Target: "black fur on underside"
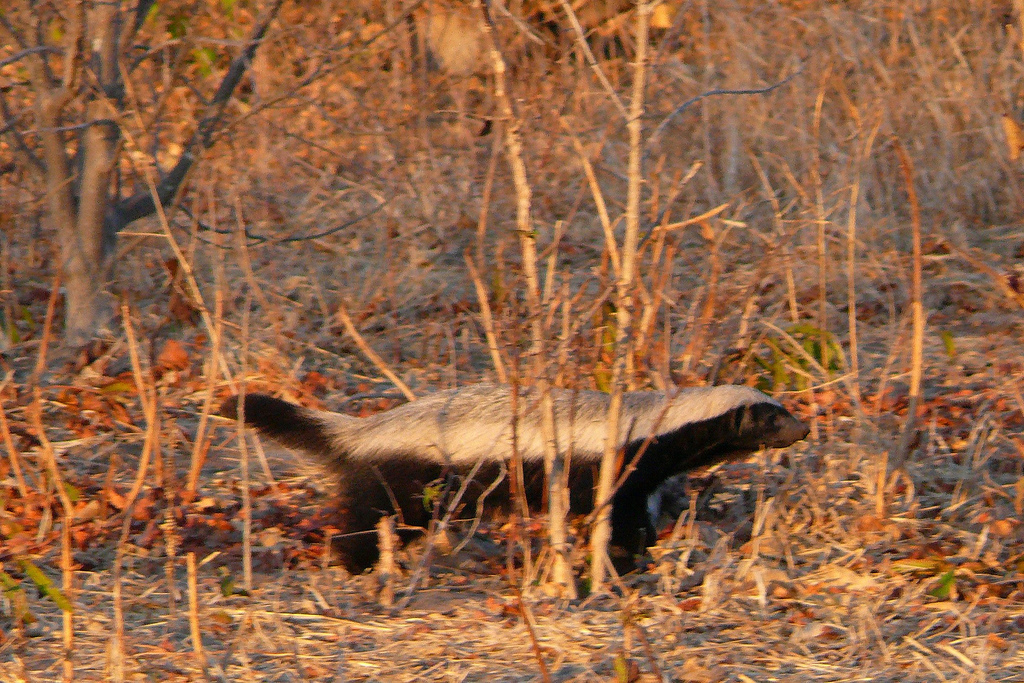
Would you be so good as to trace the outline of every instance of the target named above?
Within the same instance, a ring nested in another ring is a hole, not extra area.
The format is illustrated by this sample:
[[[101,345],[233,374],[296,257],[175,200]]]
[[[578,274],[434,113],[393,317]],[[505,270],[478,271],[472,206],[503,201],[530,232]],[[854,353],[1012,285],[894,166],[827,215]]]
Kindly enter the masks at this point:
[[[329,453],[334,447],[324,428],[323,422],[301,406],[263,394],[254,393],[245,395],[244,406],[244,420],[247,425],[257,427],[259,431],[285,446],[313,453]],[[221,416],[231,419],[238,419],[239,396],[232,396],[222,404],[219,412]]]

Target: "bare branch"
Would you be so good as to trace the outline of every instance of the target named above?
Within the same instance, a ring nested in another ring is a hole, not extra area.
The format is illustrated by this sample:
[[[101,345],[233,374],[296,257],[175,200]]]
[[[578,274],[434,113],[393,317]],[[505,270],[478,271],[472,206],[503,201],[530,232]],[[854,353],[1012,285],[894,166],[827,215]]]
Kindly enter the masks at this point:
[[[275,0],[262,21],[254,29],[245,48],[232,62],[196,130],[185,145],[182,153],[175,165],[158,183],[156,193],[161,205],[166,206],[173,200],[196,160],[199,151],[213,145],[213,135],[222,122],[224,110],[228,101],[250,65],[253,57],[271,24],[277,15],[284,0]],[[115,232],[138,219],[151,215],[157,209],[150,191],[142,191],[118,203],[106,218],[110,228]]]
[[[389,203],[382,200],[370,210],[354,218],[332,227],[313,234],[282,238],[264,235],[251,232],[249,227],[243,225],[243,231],[246,238],[257,244],[267,243],[284,244],[303,242],[319,239],[341,231],[365,220],[375,214]],[[223,235],[234,235],[238,230],[230,229],[221,229],[215,228],[203,221],[196,218],[188,208],[183,206],[180,211],[194,221],[197,226],[205,231]],[[215,243],[202,240],[210,244]]]
[[[721,95],[742,95],[767,94],[784,85],[802,73],[802,68],[784,79],[764,88],[746,89],[714,89],[691,98],[669,113],[658,126],[649,139],[648,145],[655,144],[666,127],[673,119],[694,104],[706,98]]]
[[[0,61],[0,68],[16,62],[30,55],[47,52],[58,54],[63,53],[60,49],[44,45],[25,49],[7,58]]]

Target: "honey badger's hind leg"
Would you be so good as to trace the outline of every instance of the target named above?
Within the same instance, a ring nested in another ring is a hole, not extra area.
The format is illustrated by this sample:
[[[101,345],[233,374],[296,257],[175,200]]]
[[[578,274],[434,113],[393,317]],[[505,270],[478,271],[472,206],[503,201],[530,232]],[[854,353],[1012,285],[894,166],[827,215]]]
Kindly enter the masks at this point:
[[[442,476],[443,466],[414,458],[392,455],[369,461],[355,462],[350,459],[338,469],[340,490],[341,534],[335,546],[346,569],[353,573],[360,573],[375,564],[379,556],[376,527],[381,518],[388,515],[396,515],[399,523],[397,534],[402,545],[422,535],[430,521],[431,513],[424,504],[424,492],[427,487]]]

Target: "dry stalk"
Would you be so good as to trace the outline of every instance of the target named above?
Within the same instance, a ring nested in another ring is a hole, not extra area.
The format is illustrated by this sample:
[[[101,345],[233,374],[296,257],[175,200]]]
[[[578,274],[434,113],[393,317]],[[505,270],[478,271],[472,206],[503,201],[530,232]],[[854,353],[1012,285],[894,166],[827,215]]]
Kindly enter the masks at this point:
[[[869,157],[882,120],[879,116],[862,148],[858,149],[853,171],[853,180],[850,191],[847,233],[847,286],[848,330],[850,354],[850,370],[851,374],[850,387],[853,399],[856,404],[861,403],[859,350],[857,324],[856,264],[857,215],[860,193],[860,175],[864,158]]]
[[[566,223],[564,220],[556,220],[554,228],[554,233],[550,247],[547,249],[548,253],[548,259],[544,283],[542,298],[543,304],[548,308],[549,318],[553,315],[558,307],[557,304],[551,302],[552,291],[554,283],[560,244]]]
[[[703,213],[678,222],[671,223],[658,227],[657,230],[662,233],[681,229],[694,224],[703,223],[716,216],[729,207],[730,203],[729,201],[718,206]]]
[[[156,388],[147,386],[141,365],[138,347],[128,305],[126,303],[121,306],[122,322],[128,340],[130,357],[134,380],[146,423],[146,427],[142,452],[140,456],[137,473],[131,489],[125,500],[124,510],[129,509],[143,487],[150,460],[159,438],[157,419],[157,397]]]
[[[485,510],[484,506],[486,499],[501,483],[507,475],[507,465],[502,470],[501,475],[492,481],[488,486],[481,494],[477,501],[475,513],[470,527],[465,533],[462,541],[452,549],[451,555],[456,555],[463,550],[476,533],[483,518]],[[453,503],[443,523],[447,524],[456,503]],[[461,497],[461,493],[456,497],[456,501]]]
[[[487,5],[475,0],[474,4],[480,10],[482,29],[493,66],[494,92],[503,119],[504,139],[507,157],[511,167],[516,194],[516,229],[518,234],[526,284],[526,294],[530,323],[533,364],[537,390],[540,396],[541,430],[545,455],[545,471],[548,485],[549,541],[553,551],[552,584],[562,597],[574,599],[577,593],[571,563],[566,522],[568,511],[568,490],[563,484],[563,471],[567,468],[558,456],[554,418],[554,408],[546,364],[542,323],[542,309],[537,262],[536,240],[531,215],[531,190],[527,177],[520,131],[522,125],[512,106],[508,93],[506,79],[506,64],[494,37],[493,22]]]
[[[14,303],[17,299],[11,277],[10,256],[10,241],[6,232],[0,236],[0,291],[1,295],[3,319],[6,323],[6,327],[0,327],[0,349],[6,350],[11,342],[11,333],[14,328],[15,322]]]
[[[892,454],[889,464],[889,470],[902,469],[909,454],[915,433],[917,408],[920,398],[920,392],[923,364],[923,343],[925,320],[922,299],[922,259],[920,210],[914,184],[914,169],[910,158],[898,139],[893,140],[904,178],[911,211],[913,250],[913,265],[911,287],[912,328],[911,357],[911,374],[907,415],[898,444]]]
[[[653,648],[646,630],[634,617],[628,603],[621,599],[622,607],[622,615],[624,623],[624,629],[626,632],[635,631],[640,640],[642,649],[650,667],[652,675],[659,681],[666,683],[670,680],[663,672]],[[624,648],[627,645],[624,639]]]
[[[14,472],[16,484],[20,495],[23,499],[28,497],[29,491],[22,471],[20,454],[14,443],[6,415],[6,410],[1,396],[0,398],[0,436],[2,436],[12,470]]]
[[[125,548],[132,521],[132,511],[128,510],[124,518],[115,553],[115,558],[112,570],[113,579],[111,592],[113,613],[113,636],[108,648],[108,674],[113,683],[121,683],[125,678],[125,655],[124,616],[122,596],[123,583],[122,578],[122,572]]]
[[[723,268],[720,255],[720,247],[729,231],[727,227],[720,236],[716,234],[709,221],[701,221],[701,233],[709,248],[710,271],[708,278],[704,303],[701,313],[686,349],[682,355],[682,366],[685,372],[695,372],[704,354],[706,333],[710,327],[715,313],[718,291],[718,284]]]
[[[29,384],[37,384],[45,368],[46,358],[49,343],[52,336],[52,326],[56,303],[59,294],[60,286],[60,274],[58,272],[53,279],[45,316],[42,336],[35,366]]]
[[[1020,386],[1016,380],[1012,376],[1007,379],[1008,381],[1012,395],[1015,400],[1018,410],[1024,419],[1024,395],[1021,390]]]
[[[269,316],[280,347],[286,346],[283,333],[280,313],[277,307],[272,306],[264,292],[264,288],[257,280],[252,268],[243,220],[243,211],[237,192],[234,198],[236,225],[237,251],[240,264],[249,286],[249,291],[255,294],[265,315]],[[214,332],[210,328],[211,335]]]
[[[820,335],[821,365],[827,370],[829,363],[828,303],[827,299],[828,289],[827,281],[828,263],[827,245],[825,229],[828,222],[825,211],[822,184],[820,172],[821,143],[820,132],[821,119],[826,87],[832,69],[827,69],[822,77],[815,104],[812,126],[812,134],[815,146],[811,161],[811,176],[813,184],[816,231],[817,240],[816,244],[818,264],[818,295],[819,301],[818,330]]]
[[[198,602],[196,558],[194,552],[188,552],[187,557],[187,572],[190,634],[196,661],[204,677],[208,679],[208,665],[202,642]]]
[[[164,521],[160,524],[165,546],[165,578],[167,586],[168,612],[171,619],[176,618],[176,606],[177,594],[175,578],[175,569],[177,553],[181,540],[175,520],[175,513],[178,506],[168,505],[164,511],[165,515]]]
[[[658,314],[663,302],[671,300],[667,292],[671,283],[676,246],[671,244],[663,251],[663,258],[656,253],[652,258],[651,262],[655,264],[660,262],[662,266],[651,268],[656,274],[652,283],[651,292],[645,303],[640,322],[636,327],[637,331],[634,352],[638,358],[646,358],[648,354],[648,346],[654,337]],[[665,391],[667,383],[659,372],[649,372],[651,378],[659,390]],[[664,242],[664,232],[658,237],[658,251],[660,251]],[[669,342],[667,338],[662,342],[667,350]]]
[[[476,259],[478,263],[484,264],[484,244],[490,207],[490,203],[501,145],[503,136],[496,132],[493,136],[491,149],[481,199],[481,203],[476,232]]]
[[[212,335],[210,339],[210,353],[205,364],[207,388],[200,415],[190,460],[190,466],[186,486],[186,497],[190,499],[194,497],[198,486],[198,480],[210,446],[206,433],[215,395],[215,388],[217,384],[217,362],[223,337],[223,303],[224,295],[222,283],[223,277],[223,259],[220,257],[216,275],[217,280],[215,296]],[[223,252],[217,250],[218,255]]]
[[[236,425],[239,447],[240,482],[242,499],[242,516],[243,520],[242,537],[243,583],[245,590],[252,591],[252,517],[249,466],[249,453],[245,430],[244,406],[245,402],[245,389],[244,384],[239,387],[238,413]],[[247,376],[250,312],[252,297],[251,291],[247,293],[243,311],[241,339],[242,377]]]
[[[384,361],[369,345],[355,327],[344,304],[339,302],[336,315],[343,325],[349,335],[364,354],[378,369],[384,375],[402,392],[409,401],[416,401],[416,396],[412,391],[390,368]]]
[[[71,546],[71,528],[73,521],[73,506],[58,467],[54,450],[42,423],[42,396],[41,391],[38,386],[33,388],[34,400],[33,405],[30,411],[32,424],[40,443],[43,457],[52,479],[52,485],[56,489],[62,508],[61,553],[62,589],[69,603],[74,607],[73,582],[73,570]],[[62,610],[62,640],[63,646],[62,669],[63,680],[68,683],[74,679],[74,664],[72,659],[74,644],[73,610]]]
[[[521,592],[518,587],[514,587],[515,590],[520,613],[529,636],[533,653],[538,663],[538,667],[541,675],[541,680],[545,683],[550,683],[551,678],[538,641],[536,636],[534,620],[532,612],[525,603]]]
[[[489,299],[484,285],[477,269],[474,264],[473,260],[467,252],[465,256],[465,261],[476,291],[481,312],[481,318],[488,347],[498,380],[501,384],[508,384],[508,379],[497,342]]]
[[[160,200],[152,169],[146,166],[141,171],[151,196],[164,237],[171,248],[184,276],[192,302],[198,309],[208,335],[212,338],[215,334],[213,321],[198,284],[192,267],[174,236],[171,230],[164,207]],[[133,136],[127,126],[121,126],[120,130],[131,147],[141,153],[142,149]],[[231,379],[232,375],[226,359],[221,353],[217,358],[225,378]],[[134,100],[130,82],[127,78],[124,82],[130,97]],[[138,107],[134,111],[140,129],[145,129],[138,117]],[[184,188],[185,182],[179,186],[179,192]],[[119,116],[116,112],[112,112],[115,117]]]
[[[69,509],[65,507],[61,533],[61,559],[62,591],[72,607],[74,603],[73,558],[71,546],[71,535],[72,515]],[[74,663],[73,659],[74,647],[74,614],[72,609],[62,610],[62,632],[63,656],[62,668],[63,680],[68,683],[74,680]]]
[[[627,113],[626,107],[610,82],[591,50],[585,33],[573,9],[568,0],[560,0],[560,4],[575,33],[575,42],[583,54],[588,65],[594,73],[609,99],[615,106],[622,118],[628,121],[630,117]]]
[[[1024,295],[1016,291],[1010,284],[1004,274],[985,261],[986,256],[980,256],[973,253],[968,249],[963,249],[947,243],[950,251],[973,267],[988,275],[1008,300],[1024,309]]]
[[[632,328],[633,291],[638,253],[642,172],[643,138],[642,122],[647,72],[647,57],[649,25],[653,4],[640,1],[636,8],[634,73],[627,127],[629,142],[627,201],[625,216],[625,231],[621,252],[621,271],[616,274],[616,315],[615,358],[613,366],[611,384],[612,389],[607,416],[606,439],[595,495],[595,515],[591,538],[591,591],[598,592],[603,591],[608,561],[607,547],[611,537],[610,503],[617,474],[619,431],[623,392],[626,386],[632,387],[635,373],[632,349]],[[615,243],[613,237],[609,249]]]
[[[131,530],[132,508],[127,508],[124,519],[121,523],[121,534],[118,538],[118,543],[114,556],[114,585],[111,591],[111,599],[114,604],[114,636],[111,640],[108,656],[109,661],[108,668],[112,680],[119,683],[125,679],[125,629],[124,606],[121,596],[123,586],[122,577],[125,555],[125,547],[128,542],[128,534]]]
[[[1019,25],[1018,29],[1019,43],[1018,43],[1023,57],[1024,55],[1024,0],[1013,0],[1014,9],[1017,15]]]
[[[604,234],[606,249],[610,259],[614,276],[616,280],[620,279],[622,270],[619,248],[614,236],[614,227],[610,218],[604,196],[591,163],[581,143],[565,119],[560,119],[563,128],[570,136],[586,176]]]
[[[861,398],[859,345],[857,328],[856,267],[856,234],[857,214],[860,192],[860,173],[865,158],[869,157],[882,120],[879,116],[863,146],[858,149],[854,166],[854,179],[851,189],[847,236],[847,287],[848,327],[850,358],[848,378],[846,384],[859,418],[862,422],[866,417]]]
[[[276,481],[270,466],[261,440],[255,439],[252,443],[265,478],[267,482],[272,484]]]
[[[436,504],[434,517],[424,550],[402,599],[396,610],[404,609],[410,602],[416,588],[429,567],[438,538],[446,536],[453,516],[457,510],[470,484],[474,481],[484,461],[481,459],[476,462],[470,472],[463,478],[459,489],[446,508],[444,516],[438,519],[437,514],[441,503]],[[476,512],[472,526],[463,542],[450,551],[450,555],[459,553],[475,532],[482,517],[486,498],[497,488],[507,475],[507,470],[503,469],[499,476],[488,485],[477,500]],[[393,603],[393,590],[391,601]]]
[[[378,601],[383,608],[391,608],[394,603],[394,577],[396,573],[395,548],[397,544],[395,536],[394,516],[383,516],[378,522],[376,526],[379,549],[379,557],[375,572],[379,588]]]
[[[759,177],[765,198],[769,201],[772,207],[776,235],[782,245],[783,263],[785,274],[787,300],[791,323],[796,324],[799,319],[795,281],[792,264],[792,258],[786,238],[788,235],[783,218],[782,208],[780,204],[776,193],[768,177],[756,155],[750,154],[749,159]]]
[[[519,378],[518,353],[514,357],[514,378],[511,384],[510,405],[512,415],[511,436],[512,453],[508,467],[511,493],[514,498],[511,535],[520,542],[523,552],[523,573],[524,579],[532,573],[533,563],[531,543],[524,520],[530,520],[530,512],[525,490],[524,473],[521,451],[519,449],[519,393],[520,385]],[[510,538],[509,545],[509,554],[507,561],[511,586],[515,586],[511,579],[514,575],[511,554],[513,543]]]

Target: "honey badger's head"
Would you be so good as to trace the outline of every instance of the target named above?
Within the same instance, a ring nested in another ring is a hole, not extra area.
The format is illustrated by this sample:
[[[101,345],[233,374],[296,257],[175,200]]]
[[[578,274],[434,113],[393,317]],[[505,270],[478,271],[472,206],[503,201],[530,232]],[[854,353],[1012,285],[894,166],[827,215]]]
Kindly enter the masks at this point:
[[[810,431],[808,426],[780,406],[772,402],[760,402],[737,408],[733,415],[733,428],[728,441],[737,451],[757,451],[764,447],[781,448],[789,446],[805,438]]]

